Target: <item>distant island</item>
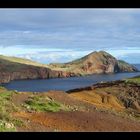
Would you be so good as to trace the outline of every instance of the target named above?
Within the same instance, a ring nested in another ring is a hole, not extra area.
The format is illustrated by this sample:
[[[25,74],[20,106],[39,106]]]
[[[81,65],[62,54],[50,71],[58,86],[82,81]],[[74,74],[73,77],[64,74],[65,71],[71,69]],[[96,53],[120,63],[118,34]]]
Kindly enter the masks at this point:
[[[82,76],[90,74],[100,74],[104,73],[106,74],[110,73],[129,72],[137,72],[138,70],[137,68],[132,65],[125,62],[126,61],[118,60],[110,54],[104,51],[95,52],[97,51],[95,51],[79,59],[66,63],[61,63],[43,64],[26,59],[19,58],[0,55],[0,83],[7,83],[11,81],[11,80],[30,79],[41,79],[58,78],[67,77],[78,76]]]

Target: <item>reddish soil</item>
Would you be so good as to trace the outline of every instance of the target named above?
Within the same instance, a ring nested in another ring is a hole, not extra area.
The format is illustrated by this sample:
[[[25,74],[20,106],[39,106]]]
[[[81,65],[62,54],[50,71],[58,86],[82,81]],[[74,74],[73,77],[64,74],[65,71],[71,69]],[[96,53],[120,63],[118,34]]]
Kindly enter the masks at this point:
[[[80,100],[78,100],[72,97],[68,94],[64,92],[60,91],[51,91],[46,94],[40,93],[40,95],[45,96],[47,96],[62,103],[69,105],[74,105],[78,107],[78,111],[64,112],[55,112],[57,113],[49,112],[29,112],[31,113],[22,110],[22,112],[14,113],[13,114],[14,117],[18,118],[23,119],[26,125],[21,127],[17,128],[18,131],[42,131],[40,132],[47,131],[64,131],[62,132],[69,131],[140,131],[140,124],[139,122],[117,116],[110,113],[98,111],[96,110],[94,105]],[[18,94],[13,96],[13,102],[17,105],[19,105],[25,102],[29,96],[30,95],[25,93],[23,94]],[[80,109],[81,107],[85,107],[84,109]]]
[[[29,93],[23,93],[19,94],[13,94],[12,97],[12,101],[15,105],[19,106],[20,105],[26,101],[30,95]]]
[[[95,110],[96,107],[92,104],[92,106],[90,103],[84,102],[78,99],[71,97],[71,95],[66,93],[67,92],[59,91],[49,91],[48,93],[43,96],[47,96],[46,95],[49,97],[55,100],[57,100],[57,101],[69,106],[74,106],[78,107],[78,110],[82,110],[82,112],[84,108],[84,111],[90,111]]]
[[[27,126],[29,127],[23,127],[17,130],[22,131],[66,131],[140,131],[140,123],[135,122],[130,120],[121,118],[113,115],[102,112],[96,112],[98,111],[92,112],[82,112],[76,111],[74,112],[63,112],[51,113],[53,112],[47,113],[19,113],[14,115],[17,117],[18,117],[22,118],[27,121]]]

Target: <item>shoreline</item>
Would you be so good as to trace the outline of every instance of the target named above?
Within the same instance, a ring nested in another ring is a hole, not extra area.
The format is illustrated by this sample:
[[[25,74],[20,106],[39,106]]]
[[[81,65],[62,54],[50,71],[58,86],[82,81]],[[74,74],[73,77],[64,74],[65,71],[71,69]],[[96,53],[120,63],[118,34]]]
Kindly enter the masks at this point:
[[[127,73],[123,72],[124,73],[107,74],[95,74],[83,76],[77,77],[58,78],[44,79],[32,79],[17,80],[9,81],[11,82],[7,83],[0,84],[0,86],[6,87],[10,84],[15,83],[15,84],[21,81],[21,84],[19,84],[20,87],[22,83],[23,85],[24,83],[27,87],[27,90],[25,91],[24,89],[23,91],[27,92],[31,92],[29,91],[36,92],[46,92],[50,90],[57,90],[66,91],[77,88],[82,88],[86,86],[86,87],[92,85],[93,83],[95,84],[105,82],[112,82],[118,80],[121,80],[122,78],[122,76],[120,75],[126,74],[133,74],[130,76],[126,76],[124,75],[124,77],[129,77],[127,78],[135,77],[135,75],[135,74],[139,74],[137,75],[136,76],[139,76],[140,74],[140,72],[131,72]],[[91,82],[88,84],[81,84],[81,86],[77,87],[79,86],[70,87],[73,85],[69,85],[74,79],[76,80],[75,82],[80,84],[81,79],[82,80],[86,80],[86,78],[88,82],[88,77]],[[52,86],[52,88],[46,87],[46,90],[38,89],[40,88],[39,86],[37,90],[29,89],[31,85],[32,86],[31,82],[33,82],[36,88],[38,85],[38,81],[40,85],[41,84],[42,84],[42,86],[48,85]],[[100,79],[100,77],[104,76],[107,76],[106,79],[111,75],[116,77],[111,77],[113,78],[109,80],[102,80],[102,77],[101,79],[99,82],[98,75]],[[17,89],[13,87],[12,87],[8,89],[14,90],[21,91],[23,90],[22,89]],[[55,88],[55,84],[53,87],[53,83],[58,83],[57,87]],[[92,76],[94,79],[94,75],[96,79],[97,77],[97,81],[92,80]],[[68,85],[68,87],[66,89],[65,86],[66,86]],[[120,78],[118,79],[117,77],[120,76]],[[62,83],[60,83],[61,81],[62,79]],[[30,86],[27,84],[31,84]],[[40,83],[41,81],[42,83]],[[54,87],[55,89],[53,89]]]
[[[75,90],[67,94],[63,91],[52,90],[47,92],[21,92],[10,90],[5,89],[7,88],[0,87],[0,100],[3,101],[0,105],[6,110],[9,109],[8,113],[12,118],[11,120],[5,123],[10,124],[12,125],[10,126],[15,128],[14,131],[44,131],[44,132],[48,131],[52,132],[56,129],[61,132],[64,131],[115,131],[119,130],[120,131],[140,131],[140,121],[139,116],[140,106],[136,103],[140,101],[138,97],[140,94],[140,86],[134,83],[131,83],[120,80],[116,81],[103,83],[98,83],[89,87],[83,88]],[[8,106],[2,105],[6,102]],[[137,101],[133,102],[133,97]],[[3,124],[6,120],[2,120]],[[7,127],[5,131],[9,130]],[[16,117],[16,123],[14,119],[15,119]]]

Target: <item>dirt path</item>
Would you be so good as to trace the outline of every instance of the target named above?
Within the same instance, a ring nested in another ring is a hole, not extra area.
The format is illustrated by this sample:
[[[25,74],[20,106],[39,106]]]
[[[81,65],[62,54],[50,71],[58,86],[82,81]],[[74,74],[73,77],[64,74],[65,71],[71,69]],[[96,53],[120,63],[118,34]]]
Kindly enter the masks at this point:
[[[12,97],[12,101],[15,105],[19,106],[27,100],[30,95],[29,93],[23,92],[24,93],[17,94],[13,94]]]

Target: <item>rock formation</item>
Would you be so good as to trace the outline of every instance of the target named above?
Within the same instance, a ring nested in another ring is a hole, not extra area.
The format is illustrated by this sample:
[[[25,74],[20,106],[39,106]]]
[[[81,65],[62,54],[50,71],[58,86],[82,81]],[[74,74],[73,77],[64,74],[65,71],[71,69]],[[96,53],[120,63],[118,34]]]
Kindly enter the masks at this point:
[[[12,80],[27,79],[45,79],[52,78],[69,77],[74,76],[73,73],[60,71],[51,70],[51,69],[44,67],[35,66],[31,65],[22,64],[14,62],[11,62],[7,60],[0,59],[0,83],[7,83]]]
[[[96,51],[89,54],[88,55],[81,58],[68,63],[60,64],[56,65],[58,64],[55,65],[56,70],[58,68],[63,70],[63,68],[67,69],[67,71],[72,71],[76,74],[86,75],[86,74],[103,73],[109,73],[126,72],[132,72],[139,71],[135,67],[121,60],[118,60],[114,57],[108,53],[104,51],[102,51],[96,52]],[[51,68],[53,69],[54,64],[50,64]]]

